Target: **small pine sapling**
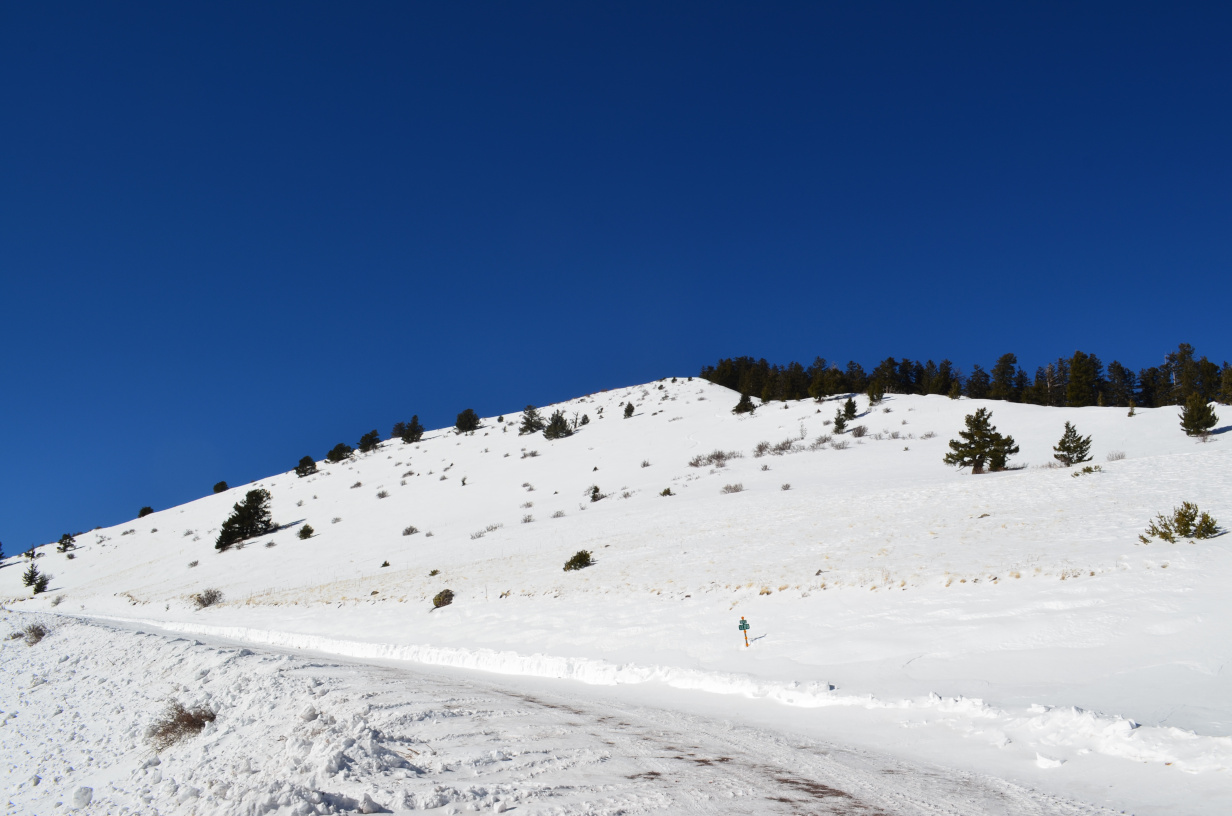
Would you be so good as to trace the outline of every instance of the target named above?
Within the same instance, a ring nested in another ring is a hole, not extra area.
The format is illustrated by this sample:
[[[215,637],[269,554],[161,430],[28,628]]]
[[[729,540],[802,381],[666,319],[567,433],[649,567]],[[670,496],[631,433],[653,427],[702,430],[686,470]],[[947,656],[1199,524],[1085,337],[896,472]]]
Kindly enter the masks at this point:
[[[140,509],[137,518],[143,518],[155,512],[151,506],[145,506]]]
[[[564,571],[573,571],[582,569],[590,566],[594,563],[590,552],[586,550],[579,550],[564,564]]]
[[[857,408],[853,398],[848,398],[844,404],[843,409],[844,418],[849,421],[854,420],[857,416]]]
[[[1194,393],[1188,398],[1182,412],[1179,416],[1181,427],[1188,437],[1198,437],[1207,434],[1218,423],[1218,418],[1211,406],[1200,394]]]
[[[840,409],[835,412],[834,427],[836,433],[841,434],[846,430],[847,422],[848,421],[843,411]]]
[[[1054,458],[1064,466],[1068,467],[1090,461],[1091,436],[1082,437],[1071,423],[1065,422],[1063,435],[1056,446],[1054,446]]]
[[[536,433],[544,429],[547,423],[543,419],[535,406],[531,405],[527,405],[523,412],[520,426],[518,431],[519,435],[523,435]]]
[[[305,523],[301,528],[297,534],[299,539],[306,540],[312,537],[315,531],[310,524]]]
[[[748,393],[742,393],[741,397],[736,406],[732,408],[732,413],[737,414],[751,413],[755,411],[756,407]]]
[[[633,416],[635,408],[634,404],[632,402],[628,402],[625,406],[624,411],[624,418],[627,419]]]

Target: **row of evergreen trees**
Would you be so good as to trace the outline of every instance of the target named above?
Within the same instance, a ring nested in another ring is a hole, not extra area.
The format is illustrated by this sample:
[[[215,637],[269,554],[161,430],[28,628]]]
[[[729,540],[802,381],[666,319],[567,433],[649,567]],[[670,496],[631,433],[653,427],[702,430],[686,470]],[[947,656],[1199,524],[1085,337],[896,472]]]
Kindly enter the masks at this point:
[[[935,394],[1001,400],[1041,405],[1079,407],[1092,405],[1154,407],[1185,404],[1195,394],[1206,402],[1217,401],[1232,405],[1232,368],[1226,360],[1221,366],[1197,355],[1192,345],[1184,344],[1166,355],[1163,364],[1135,371],[1115,360],[1105,366],[1096,355],[1080,351],[1036,369],[1033,377],[1021,368],[1014,353],[1003,354],[988,371],[977,363],[966,376],[949,360],[922,362],[889,357],[869,372],[852,360],[843,367],[818,356],[809,367],[794,361],[783,367],[749,357],[721,359],[717,365],[702,367],[701,378],[766,401],[777,400],[820,399],[838,394],[876,392],[904,394]]]

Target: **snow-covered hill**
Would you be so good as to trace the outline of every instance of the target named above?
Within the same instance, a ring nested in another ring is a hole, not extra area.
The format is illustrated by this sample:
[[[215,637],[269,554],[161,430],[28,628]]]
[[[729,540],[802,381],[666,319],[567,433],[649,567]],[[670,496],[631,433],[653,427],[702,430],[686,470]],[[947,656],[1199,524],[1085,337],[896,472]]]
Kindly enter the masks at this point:
[[[730,413],[738,395],[704,381],[682,378],[591,395],[546,409],[590,418],[566,440],[517,435],[519,411],[487,419],[473,435],[432,430],[416,445],[387,440],[378,450],[299,479],[292,471],[80,537],[72,558],[45,545],[37,565],[56,576],[48,592],[32,599],[19,580],[25,559],[9,558],[0,572],[0,593],[14,609],[140,621],[171,630],[367,659],[406,660],[506,673],[707,692],[772,701],[800,727],[832,728],[919,757],[945,751],[959,765],[1069,791],[1103,791],[1115,781],[1123,801],[1149,810],[1151,789],[1190,792],[1191,812],[1221,812],[1232,803],[1232,597],[1232,537],[1142,545],[1137,538],[1154,515],[1191,500],[1228,526],[1232,519],[1232,456],[1224,433],[1203,444],[1181,434],[1176,409],[1054,408],[891,394],[875,409],[857,397],[866,436],[829,436],[838,401],[766,404],[750,416]],[[977,476],[946,467],[941,458],[969,412],[982,405],[1021,446],[1021,470]],[[220,523],[253,486],[269,490],[280,530],[222,554],[213,548]],[[1095,474],[1046,467],[1066,420],[1094,439]],[[200,610],[190,597],[208,587],[223,591],[223,603]],[[593,567],[565,573],[564,561],[583,548],[595,556]],[[432,612],[431,597],[446,587],[456,593],[453,605]],[[751,625],[748,649],[736,625],[742,615]],[[302,522],[317,531],[308,541],[296,537]]]

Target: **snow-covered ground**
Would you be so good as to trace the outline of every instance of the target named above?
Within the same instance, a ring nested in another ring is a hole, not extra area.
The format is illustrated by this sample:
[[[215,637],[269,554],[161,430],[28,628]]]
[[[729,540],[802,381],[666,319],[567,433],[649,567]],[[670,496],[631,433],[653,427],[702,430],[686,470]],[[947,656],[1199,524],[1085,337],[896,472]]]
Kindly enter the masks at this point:
[[[869,436],[820,443],[840,402],[768,403],[751,416],[732,416],[736,394],[703,381],[680,379],[591,395],[556,407],[591,419],[573,437],[555,441],[517,434],[518,411],[490,419],[473,436],[435,430],[414,446],[395,441],[303,480],[288,472],[115,527],[80,535],[72,560],[47,545],[36,563],[55,577],[49,592],[32,599],[19,582],[25,559],[9,559],[0,571],[0,594],[13,610],[106,619],[163,631],[393,666],[480,670],[502,688],[564,679],[552,692],[610,707],[610,698],[715,723],[730,715],[756,731],[844,745],[913,767],[944,766],[947,780],[966,773],[1073,801],[1142,813],[1232,812],[1232,681],[1223,669],[1232,651],[1232,537],[1142,545],[1136,538],[1155,514],[1192,500],[1227,526],[1232,520],[1232,458],[1225,433],[1202,445],[1180,433],[1175,410],[1063,409],[930,397],[891,396],[873,410],[857,398]],[[1026,469],[974,477],[941,464],[947,442],[980,404],[1020,443]],[[231,506],[255,485],[270,490],[280,530],[224,554],[213,541]],[[1094,474],[1044,468],[1067,420],[1094,438]],[[564,573],[564,560],[582,548],[595,554],[595,566]],[[190,596],[208,587],[223,591],[223,603],[199,611]],[[653,789],[639,783],[628,789],[649,798],[596,813],[652,807]],[[738,453],[721,467],[688,463],[715,450]],[[455,592],[454,605],[431,612],[430,598],[445,587]],[[147,635],[152,671],[170,646]],[[536,806],[584,813],[583,798]],[[13,643],[4,648],[5,661],[39,650]],[[736,626],[742,615],[752,624],[748,649]],[[302,521],[317,530],[306,542],[295,536]],[[626,399],[638,406],[633,418],[622,418]],[[998,812],[986,805],[944,812]],[[760,441],[782,449],[757,456]]]

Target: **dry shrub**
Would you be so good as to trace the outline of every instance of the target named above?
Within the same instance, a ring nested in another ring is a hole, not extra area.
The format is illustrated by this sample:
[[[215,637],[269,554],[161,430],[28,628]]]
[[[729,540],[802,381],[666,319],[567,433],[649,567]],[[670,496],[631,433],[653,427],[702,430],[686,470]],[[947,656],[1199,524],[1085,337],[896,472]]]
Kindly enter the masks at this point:
[[[740,482],[735,484],[727,484],[721,489],[721,493],[726,494],[732,494],[742,492],[744,488]]]
[[[1106,461],[1111,462],[1123,460],[1127,457],[1124,451],[1114,450],[1108,452],[1106,456]]]
[[[183,739],[199,734],[206,724],[216,719],[216,712],[202,706],[187,710],[179,701],[171,701],[162,716],[151,725],[147,733],[148,739],[157,751],[162,751]]]
[[[851,434],[853,437],[860,438],[864,437],[868,432],[867,427],[863,425],[857,425],[851,429]]]
[[[192,600],[196,603],[198,609],[205,608],[220,603],[223,597],[223,593],[219,589],[210,588],[191,596]]]
[[[716,450],[706,455],[699,455],[690,460],[689,466],[694,467],[712,466],[718,468],[725,467],[727,461],[736,458],[741,458],[743,455],[735,451],[728,451]]]
[[[27,645],[32,646],[38,643],[48,634],[48,630],[42,624],[36,623],[32,623],[25,627],[22,634]]]

